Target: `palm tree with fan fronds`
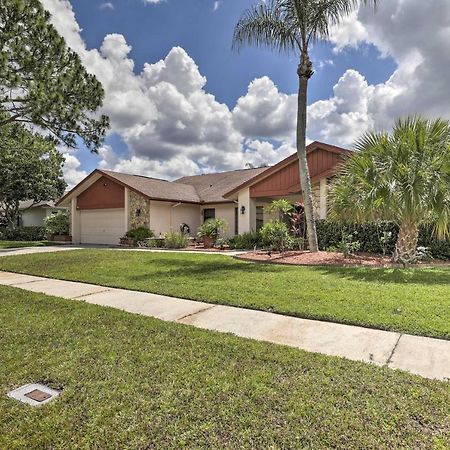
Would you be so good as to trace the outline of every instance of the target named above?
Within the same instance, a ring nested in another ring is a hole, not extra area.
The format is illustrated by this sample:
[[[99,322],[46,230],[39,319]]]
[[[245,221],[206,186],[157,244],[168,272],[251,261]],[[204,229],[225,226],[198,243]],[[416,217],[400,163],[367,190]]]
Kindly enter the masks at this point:
[[[419,117],[410,117],[396,122],[392,133],[380,132],[369,132],[362,136],[355,145],[355,153],[347,160],[330,189],[330,213],[332,218],[359,222],[384,220],[391,221],[400,226],[393,257],[395,261],[406,265],[416,261],[419,227],[427,223],[432,224],[436,235],[441,238],[448,237],[450,230],[450,122],[442,119],[430,120]]]
[[[299,162],[299,173],[302,190],[307,226],[309,247],[312,252],[318,251],[318,246],[313,211],[313,201],[311,185],[306,155],[307,97],[308,83],[314,72],[312,62],[309,55],[310,45],[321,40],[328,40],[330,33],[330,29],[353,11],[361,4],[377,5],[377,0],[266,0],[252,6],[243,13],[235,28],[233,42],[234,48],[240,48],[246,44],[263,46],[283,52],[289,52],[293,51],[299,53],[299,63],[297,69],[299,80],[297,123],[297,130],[296,137]]]

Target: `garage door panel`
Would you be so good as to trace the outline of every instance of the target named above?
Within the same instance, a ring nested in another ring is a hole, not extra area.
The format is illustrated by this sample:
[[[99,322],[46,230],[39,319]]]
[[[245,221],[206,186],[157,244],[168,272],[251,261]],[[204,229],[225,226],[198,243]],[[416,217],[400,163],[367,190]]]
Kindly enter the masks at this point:
[[[125,234],[125,209],[111,209],[109,210],[84,210],[80,212],[81,232],[81,243],[86,244],[105,244],[116,245],[119,243],[119,239]]]

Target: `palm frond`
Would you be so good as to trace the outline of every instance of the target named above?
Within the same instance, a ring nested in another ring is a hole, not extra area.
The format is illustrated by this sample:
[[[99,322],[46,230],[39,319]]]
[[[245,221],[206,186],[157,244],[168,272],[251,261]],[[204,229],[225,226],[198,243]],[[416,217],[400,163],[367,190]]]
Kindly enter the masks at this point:
[[[339,23],[347,16],[362,4],[377,6],[379,0],[311,0],[304,2],[301,0],[292,0],[302,3],[309,3],[308,28],[308,42],[312,41],[313,42],[322,39],[329,39],[330,25],[335,25]]]
[[[424,223],[433,223],[436,235],[440,237],[448,236],[450,232],[450,122],[440,119],[431,121],[418,117],[409,117],[396,121],[393,133],[368,133],[361,137],[355,145],[356,152],[347,162],[331,188],[330,195],[332,214],[335,218],[344,218],[353,217],[357,220],[390,220],[399,224],[405,222],[419,224]]]
[[[245,45],[252,45],[261,46],[277,50],[281,52],[295,50],[298,46],[297,27],[286,14],[286,10],[281,7],[281,1],[272,0],[266,3],[262,2],[252,6],[244,12],[235,27],[233,38],[233,48],[240,50]]]

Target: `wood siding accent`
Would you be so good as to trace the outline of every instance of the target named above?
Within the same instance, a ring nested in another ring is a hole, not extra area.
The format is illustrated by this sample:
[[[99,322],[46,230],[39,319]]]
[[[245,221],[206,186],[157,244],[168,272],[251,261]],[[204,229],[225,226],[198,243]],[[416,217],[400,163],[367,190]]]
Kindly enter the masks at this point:
[[[250,198],[262,197],[281,196],[296,194],[301,192],[301,188],[299,176],[298,159],[296,159],[269,176],[250,187]],[[316,181],[322,177],[328,176],[336,171],[339,164],[342,163],[344,156],[337,153],[332,153],[321,149],[317,149],[307,155],[308,165],[312,181]]]
[[[77,201],[77,210],[103,209],[125,208],[125,190],[123,186],[106,177],[103,176],[78,196]]]

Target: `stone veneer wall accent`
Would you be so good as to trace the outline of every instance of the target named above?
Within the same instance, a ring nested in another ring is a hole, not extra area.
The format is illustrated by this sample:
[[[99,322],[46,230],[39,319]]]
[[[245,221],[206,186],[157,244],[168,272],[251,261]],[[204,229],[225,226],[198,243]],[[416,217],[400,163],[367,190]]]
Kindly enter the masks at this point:
[[[141,227],[150,227],[150,201],[143,196],[129,189],[129,225],[130,229]],[[140,216],[137,215],[137,210],[140,210]]]

